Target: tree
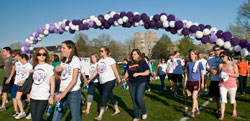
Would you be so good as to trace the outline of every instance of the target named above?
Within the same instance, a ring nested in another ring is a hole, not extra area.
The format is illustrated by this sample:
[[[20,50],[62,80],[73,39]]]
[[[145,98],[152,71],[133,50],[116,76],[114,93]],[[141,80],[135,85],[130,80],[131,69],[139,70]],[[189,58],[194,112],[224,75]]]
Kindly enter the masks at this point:
[[[74,35],[73,40],[76,41],[78,41],[81,37],[85,42],[87,44],[89,44],[89,40],[88,35],[81,32],[79,33]]]
[[[168,53],[171,53],[173,49],[173,44],[170,38],[165,34],[164,33],[160,39],[153,48],[152,51],[152,57],[156,59],[157,59],[161,58],[166,57],[170,54]]]
[[[243,27],[238,24],[233,25],[235,24],[230,24],[228,28],[226,29],[231,32],[233,36],[238,38],[241,39],[245,38],[245,33]]]
[[[198,49],[197,45],[194,44],[194,41],[189,38],[183,38],[179,40],[178,49],[182,56],[183,55],[185,57],[189,54],[189,50],[191,49],[196,50]]]
[[[17,50],[21,49],[22,45],[23,46],[21,42],[13,42],[15,43],[11,43],[9,47],[13,50]]]
[[[4,58],[2,54],[2,51],[0,51],[1,52],[0,55],[0,67],[4,65]]]
[[[103,44],[104,46],[108,46],[111,40],[111,35],[107,34],[103,34],[105,33],[102,34],[98,36],[98,40],[100,40]]]
[[[86,53],[87,48],[86,43],[86,41],[81,37],[80,36],[76,43],[76,47],[78,52],[78,56],[80,57],[84,57],[89,55]]]
[[[114,60],[119,60],[120,58],[119,57],[121,56],[120,51],[121,51],[120,47],[117,43],[116,41],[112,40],[111,42],[110,40],[109,46],[108,46],[111,52],[112,56],[112,58],[116,59]]]
[[[250,0],[247,1],[249,2],[243,2],[243,3],[238,10],[237,14],[238,14],[236,21],[236,23],[237,23],[245,29],[245,31],[248,30],[250,30]]]

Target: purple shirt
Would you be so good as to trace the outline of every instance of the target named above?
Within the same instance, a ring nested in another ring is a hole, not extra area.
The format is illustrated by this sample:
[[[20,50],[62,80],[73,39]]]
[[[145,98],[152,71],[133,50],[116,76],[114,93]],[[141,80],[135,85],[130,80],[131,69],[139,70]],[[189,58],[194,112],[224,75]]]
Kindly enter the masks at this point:
[[[199,62],[196,72],[193,72],[193,68],[195,64],[196,63],[191,61],[187,63],[186,66],[188,77],[188,81],[200,81],[201,79],[201,71],[204,70],[203,66],[201,62]]]

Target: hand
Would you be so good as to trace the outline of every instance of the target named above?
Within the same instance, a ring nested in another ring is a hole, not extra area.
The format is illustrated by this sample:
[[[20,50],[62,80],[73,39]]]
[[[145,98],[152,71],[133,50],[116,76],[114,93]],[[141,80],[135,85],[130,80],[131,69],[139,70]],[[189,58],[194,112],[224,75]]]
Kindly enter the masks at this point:
[[[202,90],[204,87],[204,83],[202,83],[201,86]]]
[[[55,67],[55,71],[58,72],[62,72],[63,68],[63,67],[59,65]]]
[[[34,69],[31,69],[29,72],[29,74],[33,73],[34,71]]]
[[[8,78],[5,83],[6,84],[8,85],[10,82],[10,78]]]
[[[121,87],[122,87],[122,82],[118,82],[118,86]]]
[[[135,73],[134,72],[133,77],[135,77],[139,76],[139,73]]]
[[[250,76],[250,74],[248,74],[248,79]]]
[[[211,70],[211,73],[215,75],[217,74],[217,70]]]
[[[54,99],[55,102],[59,102],[61,99],[65,97],[65,94],[64,93],[60,93],[61,94],[57,94],[55,97],[55,101]]]
[[[49,99],[49,104],[53,104],[54,100],[52,96],[50,96]]]
[[[0,86],[0,96],[2,93],[2,88]]]
[[[22,81],[20,81],[16,84],[19,86],[22,86]]]

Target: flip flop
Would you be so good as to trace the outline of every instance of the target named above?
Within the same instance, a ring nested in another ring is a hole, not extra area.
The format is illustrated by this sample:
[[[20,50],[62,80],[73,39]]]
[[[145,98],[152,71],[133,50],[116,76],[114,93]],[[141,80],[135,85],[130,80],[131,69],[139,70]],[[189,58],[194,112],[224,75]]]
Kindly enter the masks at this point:
[[[86,110],[82,110],[82,113],[88,115],[90,113],[88,112],[87,114]]]
[[[98,117],[95,117],[94,120],[99,121],[103,120],[102,119]]]
[[[116,112],[111,115],[114,116],[120,114],[120,110],[119,112]]]

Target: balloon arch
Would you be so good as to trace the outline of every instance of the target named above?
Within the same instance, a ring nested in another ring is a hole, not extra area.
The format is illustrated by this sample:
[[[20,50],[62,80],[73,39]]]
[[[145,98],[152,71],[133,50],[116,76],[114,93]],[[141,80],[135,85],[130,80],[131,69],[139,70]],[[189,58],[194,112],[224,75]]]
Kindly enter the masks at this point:
[[[76,31],[87,30],[91,28],[98,29],[108,29],[112,26],[121,26],[126,28],[142,26],[146,29],[164,29],[168,32],[175,34],[182,35],[191,39],[195,39],[199,40],[204,44],[209,43],[216,44],[228,50],[233,51],[238,55],[242,55],[245,56],[249,55],[250,49],[250,45],[246,39],[241,40],[236,37],[232,37],[232,34],[229,32],[223,32],[222,30],[218,30],[214,27],[207,25],[196,23],[186,20],[181,20],[173,15],[171,14],[167,15],[166,13],[156,14],[153,16],[149,16],[145,13],[140,14],[137,12],[122,12],[118,13],[111,11],[104,15],[99,15],[98,17],[94,16],[90,16],[89,18],[83,19],[74,20],[70,21],[65,19],[65,20],[59,22],[47,24],[43,26],[29,36],[25,41],[22,48],[22,52],[30,54],[34,48],[34,45],[50,34],[62,34],[65,32],[69,32],[73,35]]]

